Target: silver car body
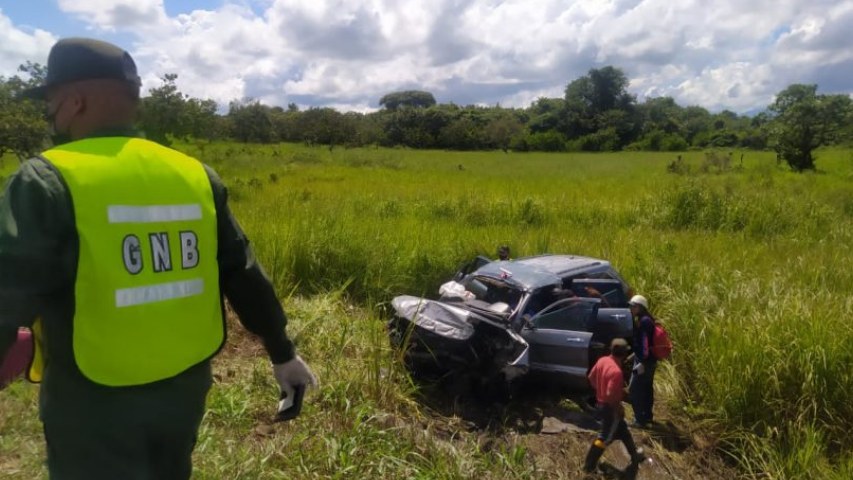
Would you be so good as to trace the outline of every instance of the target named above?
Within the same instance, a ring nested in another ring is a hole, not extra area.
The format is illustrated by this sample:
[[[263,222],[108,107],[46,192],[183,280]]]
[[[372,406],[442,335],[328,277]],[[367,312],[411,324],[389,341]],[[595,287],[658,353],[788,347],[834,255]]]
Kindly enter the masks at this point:
[[[425,357],[464,365],[477,362],[501,373],[508,381],[527,373],[546,375],[567,386],[581,389],[588,386],[586,376],[592,363],[603,354],[612,337],[631,338],[632,320],[627,304],[629,287],[607,261],[588,257],[568,255],[543,255],[506,261],[491,261],[480,257],[458,273],[453,281],[442,287],[443,296],[437,300],[401,295],[391,302],[397,314],[392,322],[397,328],[398,344],[403,343],[400,334],[401,320],[407,321],[410,333],[408,341],[422,343],[417,350]]]

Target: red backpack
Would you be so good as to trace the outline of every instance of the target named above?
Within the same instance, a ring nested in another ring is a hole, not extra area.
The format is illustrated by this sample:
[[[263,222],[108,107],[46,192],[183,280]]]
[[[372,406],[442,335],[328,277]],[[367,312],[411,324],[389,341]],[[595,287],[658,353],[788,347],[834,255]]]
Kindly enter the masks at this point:
[[[668,334],[661,324],[655,321],[654,326],[654,331],[652,341],[651,353],[657,360],[663,360],[670,357],[673,349],[673,346]]]

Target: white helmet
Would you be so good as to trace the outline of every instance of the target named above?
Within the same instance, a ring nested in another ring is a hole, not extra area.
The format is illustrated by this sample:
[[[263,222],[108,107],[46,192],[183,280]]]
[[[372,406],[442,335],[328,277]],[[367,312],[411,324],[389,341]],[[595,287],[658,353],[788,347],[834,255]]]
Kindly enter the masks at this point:
[[[644,296],[640,295],[635,295],[629,300],[629,305],[638,305],[642,306],[647,310],[649,309],[648,302],[648,301]]]

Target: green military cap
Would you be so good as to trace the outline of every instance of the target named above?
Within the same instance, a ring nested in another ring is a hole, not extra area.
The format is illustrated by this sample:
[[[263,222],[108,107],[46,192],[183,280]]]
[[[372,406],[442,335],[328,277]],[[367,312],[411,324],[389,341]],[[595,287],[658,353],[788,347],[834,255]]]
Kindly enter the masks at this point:
[[[103,79],[113,79],[126,81],[138,88],[142,85],[135,63],[128,52],[112,44],[98,40],[86,38],[67,38],[59,41],[53,46],[49,54],[47,66],[46,84],[24,91],[22,95],[30,98],[43,99],[49,88],[82,80]]]

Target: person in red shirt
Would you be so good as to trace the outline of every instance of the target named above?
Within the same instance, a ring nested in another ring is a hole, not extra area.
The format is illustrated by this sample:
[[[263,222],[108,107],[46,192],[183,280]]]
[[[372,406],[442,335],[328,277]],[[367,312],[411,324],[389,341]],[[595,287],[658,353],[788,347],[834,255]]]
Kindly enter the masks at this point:
[[[587,454],[584,466],[585,471],[592,472],[596,467],[607,446],[617,439],[623,443],[631,458],[631,468],[635,468],[644,460],[642,449],[637,449],[624,418],[624,410],[622,403],[625,396],[624,376],[621,366],[628,354],[628,344],[624,339],[616,338],[611,343],[611,354],[599,359],[589,373],[588,378],[596,396],[596,406],[600,415],[601,423],[601,430],[598,436],[591,446]]]

